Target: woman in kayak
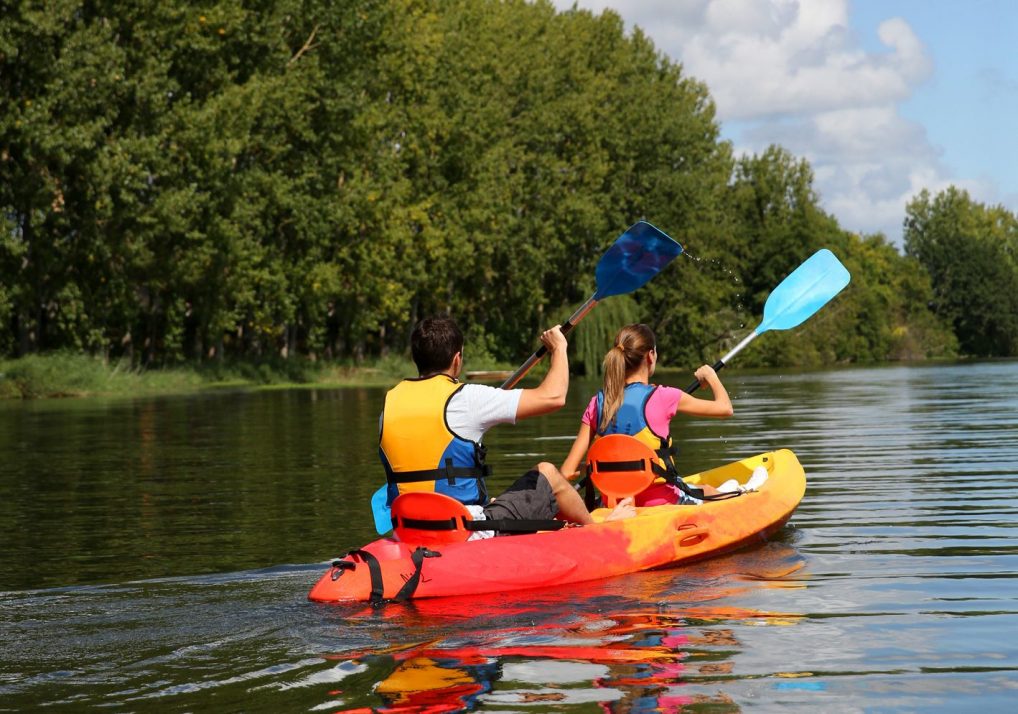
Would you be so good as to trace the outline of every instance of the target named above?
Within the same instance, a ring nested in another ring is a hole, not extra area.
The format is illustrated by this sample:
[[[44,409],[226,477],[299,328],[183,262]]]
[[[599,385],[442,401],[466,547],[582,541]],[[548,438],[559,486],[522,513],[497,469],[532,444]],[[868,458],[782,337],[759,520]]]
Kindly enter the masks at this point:
[[[583,415],[581,427],[568,456],[560,469],[564,475],[575,474],[588,449],[596,438],[610,434],[628,434],[648,445],[658,456],[657,470],[668,480],[681,484],[674,462],[669,420],[678,413],[696,416],[727,418],[733,414],[733,407],[727,392],[711,365],[703,365],[694,373],[698,380],[712,391],[712,399],[697,398],[673,387],[649,384],[657,363],[656,339],[652,330],[645,324],[632,324],[621,328],[603,362],[604,374],[602,390],[592,397]],[[698,504],[703,501],[674,484],[657,482],[636,496],[636,506],[647,506],[665,503]],[[716,489],[708,485],[699,487],[705,496],[741,490],[754,490],[766,480],[766,470],[760,469],[743,488],[733,479]]]

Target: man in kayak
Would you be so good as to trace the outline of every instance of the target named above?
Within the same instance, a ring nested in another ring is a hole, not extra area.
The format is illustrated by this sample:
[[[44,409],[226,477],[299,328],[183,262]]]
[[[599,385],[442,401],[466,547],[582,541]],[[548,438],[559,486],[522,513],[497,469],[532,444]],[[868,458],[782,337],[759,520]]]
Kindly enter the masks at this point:
[[[553,464],[543,461],[518,479],[502,495],[489,501],[484,478],[491,472],[485,461],[484,433],[493,426],[551,413],[565,405],[569,380],[566,338],[556,326],[540,336],[550,355],[549,371],[537,388],[505,390],[478,384],[462,384],[457,381],[463,366],[463,335],[450,317],[429,317],[417,323],[411,337],[411,352],[420,376],[403,380],[387,393],[380,421],[380,456],[387,475],[389,506],[400,493],[422,491],[441,493],[463,502],[475,520],[549,520],[555,517],[582,525],[594,522],[581,497]],[[606,519],[615,520],[636,515],[632,499],[622,500]],[[493,531],[476,531],[471,537],[491,537]]]

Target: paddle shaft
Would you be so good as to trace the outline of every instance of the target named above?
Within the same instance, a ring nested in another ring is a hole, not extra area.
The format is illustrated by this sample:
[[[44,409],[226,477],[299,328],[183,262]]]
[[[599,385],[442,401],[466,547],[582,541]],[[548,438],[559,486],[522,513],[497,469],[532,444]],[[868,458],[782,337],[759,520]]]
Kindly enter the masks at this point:
[[[760,334],[757,330],[753,330],[739,343],[723,357],[716,362],[712,367],[717,372],[724,368],[729,361],[733,358],[754,339]],[[684,391],[688,394],[692,394],[702,386],[698,379],[694,379]]]
[[[501,389],[509,390],[513,388],[530,370],[536,364],[549,352],[544,344],[534,353],[501,385]],[[560,326],[563,335],[568,335],[575,327],[596,305],[598,301],[593,296],[585,302],[564,322]]]

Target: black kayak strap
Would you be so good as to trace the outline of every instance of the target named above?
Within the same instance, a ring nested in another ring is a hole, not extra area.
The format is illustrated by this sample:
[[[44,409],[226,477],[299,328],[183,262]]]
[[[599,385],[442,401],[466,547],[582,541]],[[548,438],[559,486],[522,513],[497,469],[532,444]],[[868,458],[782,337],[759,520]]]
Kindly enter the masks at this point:
[[[743,495],[743,491],[732,491],[730,492],[718,493],[711,495],[704,495],[700,498],[705,501],[720,501],[741,496]]]
[[[676,487],[685,494],[690,497],[701,500],[705,500],[705,495],[702,489],[697,488],[688,484],[680,477],[675,469],[663,466],[657,463],[652,463],[651,467],[654,474],[664,479],[666,483]]]
[[[703,499],[703,493],[701,489],[697,489],[685,483],[675,470],[652,461],[649,465],[650,469],[655,476],[663,478],[669,484],[675,486],[688,495],[697,498]],[[588,474],[594,470],[605,473],[632,471],[644,471],[648,465],[647,460],[643,459],[625,461],[605,461],[597,460],[592,464],[588,464]],[[659,450],[658,455],[662,455]]]
[[[371,587],[369,602],[373,607],[377,607],[384,602],[384,584],[382,578],[381,569],[377,559],[374,555],[367,551],[360,549],[355,549],[347,553],[344,557],[354,556],[358,558],[367,565],[370,577]],[[333,564],[336,568],[342,563],[342,559]]]
[[[595,471],[606,473],[610,473],[634,471],[643,471],[647,469],[648,464],[648,460],[644,459],[635,459],[637,460],[619,461],[615,461],[595,460],[592,464],[588,464],[588,471]]]
[[[673,468],[664,467],[654,461],[650,465],[654,474],[665,479],[666,483],[674,486],[688,496],[703,501],[716,501],[725,500],[742,495],[739,491],[706,495],[703,489],[697,488],[685,482]],[[638,460],[634,461],[596,461],[597,470],[604,472],[612,472],[636,470],[642,470],[645,460]],[[663,455],[669,455],[671,450],[662,449],[657,452],[659,456]],[[589,479],[589,474],[584,481]]]
[[[678,478],[673,485],[675,486],[684,493],[689,496],[703,501],[706,497],[703,489],[696,488],[685,483],[683,479]]]
[[[448,531],[462,528],[469,531],[492,531],[519,534],[558,530],[565,526],[565,522],[552,519],[501,519],[465,520],[460,517],[454,517],[446,519],[423,519],[393,516],[394,527],[402,527],[427,531]]]
[[[652,462],[650,466],[654,474],[662,478],[669,484],[674,486],[688,496],[702,500],[724,500],[732,496],[728,494],[719,494],[715,496],[706,496],[702,489],[696,488],[688,484],[671,469],[666,468],[657,463]],[[645,462],[641,460],[634,461],[597,461],[597,469],[602,472],[640,470]],[[584,498],[587,509],[592,511],[598,504],[598,500],[594,492],[590,474],[592,470],[588,464],[588,474],[576,485],[577,489],[583,487],[585,491]]]
[[[414,573],[406,581],[393,598],[387,600],[384,596],[384,585],[380,565],[376,557],[369,552],[361,549],[352,550],[346,556],[355,556],[361,559],[368,567],[371,584],[371,590],[368,603],[373,607],[377,608],[389,602],[404,602],[410,599],[416,591],[420,581],[424,558],[441,557],[441,552],[430,550],[424,547],[417,547],[411,555],[411,560],[414,566]],[[338,567],[338,563],[333,563],[334,567]]]
[[[409,600],[415,592],[419,584],[421,577],[424,558],[441,557],[441,553],[430,550],[424,547],[417,547],[411,555],[411,559],[414,565],[414,573],[404,584],[391,601],[396,602],[403,602]]]
[[[502,533],[513,533],[517,534],[530,533],[541,531],[557,531],[565,526],[567,522],[553,519],[487,519],[485,520],[475,520],[464,522],[465,529],[471,531],[494,531]]]

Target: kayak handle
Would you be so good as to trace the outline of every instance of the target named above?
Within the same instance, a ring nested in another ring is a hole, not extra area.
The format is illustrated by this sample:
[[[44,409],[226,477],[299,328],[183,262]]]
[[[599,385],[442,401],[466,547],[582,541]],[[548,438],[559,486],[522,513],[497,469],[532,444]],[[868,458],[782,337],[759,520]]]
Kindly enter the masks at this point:
[[[679,547],[690,547],[699,544],[707,538],[709,534],[709,528],[690,523],[679,525],[677,529],[679,536]]]

